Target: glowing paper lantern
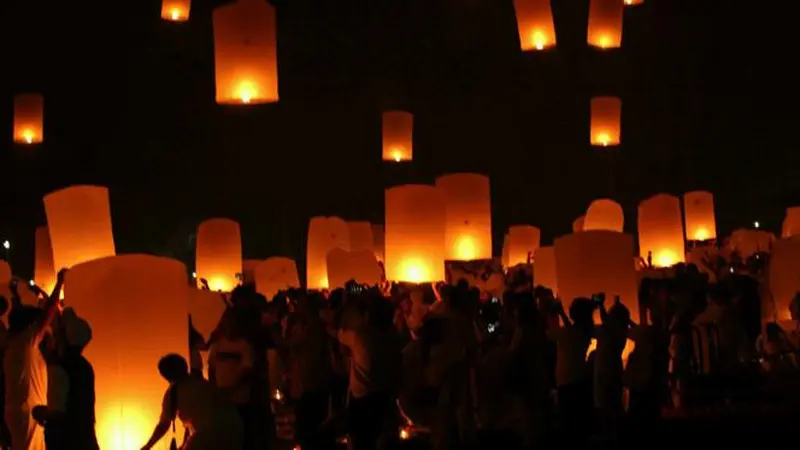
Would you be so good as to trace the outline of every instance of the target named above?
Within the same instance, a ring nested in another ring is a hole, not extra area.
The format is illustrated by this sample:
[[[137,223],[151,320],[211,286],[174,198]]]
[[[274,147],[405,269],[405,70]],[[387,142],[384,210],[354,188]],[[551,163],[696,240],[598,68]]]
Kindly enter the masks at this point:
[[[255,272],[255,268],[263,262],[263,260],[250,259],[246,259],[242,261],[242,284],[251,284],[255,282],[255,277],[254,279]]]
[[[771,310],[773,317],[764,317],[764,319],[785,320],[791,320],[790,308],[792,302],[800,287],[800,249],[800,239],[780,239],[773,243],[768,265],[768,276],[769,290],[772,296],[772,306],[766,310]]]
[[[14,142],[20,144],[37,144],[43,142],[43,127],[44,101],[42,95],[33,93],[17,94],[14,99]]]
[[[294,288],[300,288],[300,283],[296,264],[293,259],[285,257],[269,257],[255,269],[256,290],[263,295],[270,301],[279,291]]]
[[[91,324],[93,337],[83,353],[95,369],[96,427],[100,448],[107,450],[138,450],[148,438],[160,415],[163,397],[168,385],[157,370],[158,360],[167,353],[175,353],[187,357],[188,315],[188,295],[189,289],[185,266],[178,261],[149,255],[125,255],[96,260],[74,266],[67,274],[65,284],[68,288],[69,303],[79,315]],[[168,434],[159,445],[167,449],[170,438]]]
[[[374,253],[374,239],[372,225],[368,222],[347,222],[349,231],[350,247],[350,251],[367,250]]]
[[[214,218],[203,221],[198,228],[196,240],[196,252],[195,269],[198,281],[203,278],[208,282],[209,288],[213,291],[231,292],[239,283],[236,275],[242,273],[242,259],[241,238],[239,224],[231,219],[219,218]]]
[[[510,265],[509,244],[509,237],[508,233],[504,234],[502,251],[501,258],[502,266],[505,268],[513,267]]]
[[[306,284],[308,289],[327,289],[329,286],[327,270],[327,253],[338,247],[349,252],[350,248],[349,229],[345,221],[337,217],[315,217],[310,220],[306,253],[307,254],[306,265],[307,263]]]
[[[446,259],[456,261],[467,261],[492,258],[491,205],[490,186],[489,177],[482,175],[465,173],[463,174],[451,174],[438,177],[435,182],[436,188],[442,192],[445,200],[446,234]]]
[[[374,250],[378,261],[383,262],[384,260],[384,229],[383,225],[379,224],[372,224],[372,230],[374,241]]]
[[[353,280],[361,284],[376,285],[381,281],[382,273],[374,254],[371,250],[346,251],[336,247],[327,254],[327,270],[330,289],[343,288],[348,281]]]
[[[624,3],[619,0],[590,0],[587,41],[590,46],[602,49],[618,48],[621,46]]]
[[[515,0],[514,5],[517,18],[517,23],[521,48],[524,51],[537,50],[543,50],[552,47],[556,45],[556,37],[550,4],[550,0]]]
[[[624,214],[621,205],[614,201],[609,199],[599,199],[592,202],[587,210],[583,224],[583,231],[598,230],[604,230],[622,232],[624,224]]]
[[[210,337],[211,333],[215,330],[226,308],[226,304],[220,293],[193,288],[189,288],[188,293],[188,311],[192,318],[192,325],[207,341]]]
[[[537,248],[534,254],[534,265],[533,269],[534,285],[538,285],[546,287],[552,290],[558,296],[558,282],[556,266],[555,252],[555,248],[551,246]]]
[[[396,162],[411,161],[413,158],[413,114],[403,111],[385,111],[382,116],[382,153],[384,161],[392,161]]]
[[[652,264],[656,267],[668,267],[685,261],[685,247],[683,227],[679,201],[677,197],[665,194],[659,194],[641,202],[638,207],[638,218],[637,216],[640,257],[647,262],[648,254],[652,253]]]
[[[626,6],[635,6],[640,5],[644,3],[644,0],[624,0],[625,7]]]
[[[737,229],[731,235],[728,241],[728,246],[729,250],[734,251],[742,258],[748,258],[756,253],[763,252],[770,252],[773,244],[776,240],[776,236],[771,233],[762,230],[744,229]]]
[[[53,255],[54,267],[58,270],[84,262],[115,255],[108,191],[106,187],[92,186],[72,186],[46,195],[43,200],[46,214]]]
[[[716,229],[714,205],[713,194],[705,191],[695,191],[685,193],[683,197],[685,221],[686,240],[703,241],[716,239]]]
[[[176,22],[183,22],[188,21],[189,17],[191,2],[190,0],[163,0],[162,5],[161,18],[165,20]]]
[[[536,227],[528,225],[518,225],[510,227],[507,235],[508,239],[508,267],[513,267],[520,264],[527,264],[533,260],[533,255],[540,245],[540,230]]]
[[[425,185],[404,185],[386,189],[385,194],[386,215],[385,222],[385,262],[387,279],[393,281],[419,283],[438,281],[445,281],[445,203],[443,194],[436,187]]]
[[[606,147],[619,145],[621,140],[621,110],[622,104],[620,99],[615,97],[595,97],[591,99],[591,110],[590,141],[593,146],[597,146]]]
[[[789,237],[793,236],[800,235],[800,207],[789,207],[786,211],[785,218],[783,223],[782,232],[782,237]]]
[[[213,11],[216,89],[216,100],[218,104],[260,104],[277,102],[279,97],[278,85],[277,36],[275,8],[265,0],[239,0],[233,3],[222,5]]]
[[[577,218],[573,221],[572,227],[573,233],[577,233],[578,232],[583,231],[584,226],[585,216],[582,215]]]
[[[53,255],[49,232],[47,226],[42,226],[36,228],[35,235],[35,256],[34,279],[37,285],[46,292],[51,292],[55,285],[57,272],[54,265],[53,259]]]

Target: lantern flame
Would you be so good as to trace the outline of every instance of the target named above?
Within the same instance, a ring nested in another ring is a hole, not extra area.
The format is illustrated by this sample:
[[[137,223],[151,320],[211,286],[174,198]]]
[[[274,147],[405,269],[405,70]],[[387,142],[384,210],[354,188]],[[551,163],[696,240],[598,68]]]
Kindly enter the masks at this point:
[[[705,228],[700,228],[695,231],[694,240],[701,241],[707,240],[709,236],[708,230]]]
[[[475,260],[477,252],[476,247],[474,240],[471,236],[461,236],[458,240],[456,245],[458,257],[460,260],[467,261]]]
[[[533,30],[531,38],[532,45],[538,50],[542,50],[545,48],[547,40],[543,32],[539,30]]]
[[[180,11],[176,8],[174,8],[171,12],[171,17],[173,21],[175,21],[179,20],[180,16]]]
[[[234,287],[224,278],[220,277],[216,277],[208,280],[209,290],[216,292],[231,292]]]
[[[30,129],[25,129],[22,134],[23,138],[27,144],[32,144],[35,136],[34,132]]]
[[[612,46],[611,45],[611,40],[610,36],[606,35],[602,35],[604,36],[601,36],[598,42],[601,49],[607,49]]]
[[[403,153],[402,149],[398,148],[396,148],[391,151],[392,159],[396,162],[401,162]]]
[[[236,97],[240,99],[243,104],[249,104],[257,95],[257,90],[255,86],[252,82],[248,81],[242,81],[239,85]]]
[[[403,428],[402,428],[399,433],[399,438],[402,440],[408,440],[410,437],[410,435],[407,429]]]
[[[596,140],[601,146],[606,147],[608,146],[610,141],[610,137],[608,133],[601,133],[596,136]]]
[[[658,251],[653,259],[653,265],[660,268],[669,267],[673,266],[678,260],[677,256],[671,250],[663,249]]]
[[[98,439],[102,448],[112,450],[138,450],[149,434],[148,428],[150,425],[136,405],[132,405],[126,402],[125,404],[110,405],[98,418]]]
[[[431,280],[430,272],[424,263],[418,260],[407,260],[402,263],[401,270],[404,281],[415,283],[423,283]]]

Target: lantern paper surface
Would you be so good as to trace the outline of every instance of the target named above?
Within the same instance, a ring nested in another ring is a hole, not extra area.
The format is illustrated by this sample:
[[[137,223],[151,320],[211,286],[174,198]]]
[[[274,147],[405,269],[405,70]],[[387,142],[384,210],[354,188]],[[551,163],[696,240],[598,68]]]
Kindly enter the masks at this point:
[[[259,265],[255,270],[256,290],[269,300],[270,302],[279,291],[294,288],[300,288],[300,283],[298,273],[295,261],[289,257],[269,257]]]
[[[385,111],[382,116],[382,155],[384,161],[392,161],[396,162],[411,161],[413,158],[413,114],[403,111]]]
[[[165,20],[176,22],[184,22],[188,20],[190,11],[191,1],[189,0],[162,0],[162,5],[161,18]]]
[[[686,240],[703,241],[716,239],[716,227],[713,194],[705,191],[694,191],[685,193],[683,197],[685,222]]]
[[[378,261],[383,262],[384,260],[384,229],[383,225],[379,224],[372,224],[372,230],[374,242],[374,250]]]
[[[367,250],[374,253],[374,239],[372,225],[368,222],[355,221],[353,222],[347,222],[349,231],[350,247],[350,251]]]
[[[245,259],[242,263],[242,284],[251,284],[255,282],[255,268],[263,262],[263,260],[249,259]]]
[[[345,221],[337,217],[315,217],[310,220],[307,244],[307,263],[306,283],[308,289],[327,289],[329,285],[327,270],[327,254],[337,247],[349,252],[350,248],[349,228]]]
[[[48,293],[52,292],[55,285],[57,271],[55,269],[49,232],[47,226],[39,226],[35,232],[35,257],[34,280],[38,286]]]
[[[573,233],[577,233],[578,232],[583,231],[584,226],[585,216],[583,215],[576,218],[573,222],[572,227]]]
[[[790,237],[800,235],[800,207],[791,207],[787,208],[785,217],[783,225],[782,234],[783,237]]]
[[[624,222],[624,214],[621,205],[614,201],[609,199],[599,199],[592,202],[587,210],[583,225],[583,231],[598,230],[603,230],[619,232],[623,232]]]
[[[764,311],[771,314],[764,315],[763,320],[788,320],[792,319],[790,312],[791,303],[800,288],[800,249],[800,238],[776,240],[773,244],[768,267],[768,277],[769,289],[772,295],[771,311]]]
[[[20,144],[37,144],[43,142],[44,102],[42,95],[34,93],[17,94],[14,99],[14,142]]]
[[[336,247],[327,254],[327,270],[330,289],[343,288],[348,281],[353,280],[361,284],[376,285],[381,281],[382,273],[374,254],[371,250],[366,250],[346,251]]]
[[[224,218],[213,218],[204,221],[199,225],[196,240],[196,253],[195,268],[199,287],[201,278],[207,281],[210,289],[214,291],[231,292],[239,283],[236,274],[241,274],[243,265],[242,260],[241,238],[239,225],[236,221]]]
[[[46,195],[43,200],[46,214],[53,255],[53,261],[56,271],[84,262],[115,255],[115,251],[110,210],[108,188],[96,186],[72,186]]]
[[[509,227],[508,236],[508,267],[513,267],[520,264],[527,264],[533,261],[534,252],[540,247],[540,238],[541,234],[539,228],[528,225],[517,225]]]
[[[435,182],[436,188],[442,192],[445,200],[446,234],[446,259],[456,261],[468,261],[492,258],[491,202],[490,189],[490,182],[487,176],[476,174],[464,173],[462,174],[451,174],[438,177]]]
[[[509,234],[505,232],[504,237],[501,258],[502,266],[505,268],[513,267],[510,265],[509,244]]]
[[[188,288],[188,309],[192,319],[192,323],[195,329],[207,340],[210,338],[211,334],[216,328],[226,308],[226,304],[221,293],[192,288]]]
[[[658,194],[639,203],[638,210],[637,225],[638,229],[640,257],[647,262],[648,253],[652,253],[652,264],[656,267],[668,267],[685,261],[685,247],[683,227],[679,198],[665,194]]]
[[[731,235],[728,241],[728,246],[729,250],[734,251],[742,258],[748,258],[756,253],[763,252],[769,252],[776,238],[773,234],[762,230],[744,229],[737,229]]]
[[[126,255],[95,260],[74,266],[66,275],[69,305],[92,326],[92,339],[83,354],[91,363],[95,373],[96,409],[96,427],[99,444],[103,450],[138,450],[149,437],[160,416],[163,398],[168,385],[156,369],[160,358],[170,352],[188,357],[188,283],[185,266],[178,261],[149,255]],[[169,433],[155,448],[167,448],[170,440]]]
[[[213,11],[216,89],[216,100],[218,104],[260,104],[277,102],[279,97],[278,85],[277,36],[275,8],[266,0],[239,0],[233,3],[222,5]]]
[[[556,45],[556,36],[550,4],[550,0],[515,0],[514,4],[521,48],[523,51],[538,50],[543,50],[552,47]]]
[[[555,249],[553,246],[538,247],[534,254],[534,265],[533,269],[534,285],[540,285],[548,288],[552,290],[554,295],[558,295],[558,280],[556,268]]]
[[[385,221],[385,265],[387,279],[391,281],[419,283],[445,281],[445,205],[443,193],[432,185],[404,185],[387,189],[385,193],[386,216]]]
[[[620,99],[615,97],[595,97],[591,99],[591,110],[590,141],[593,146],[607,147],[620,145],[621,140],[621,110],[622,104]]]
[[[624,2],[619,0],[590,0],[589,19],[588,24],[587,41],[590,46],[602,49],[618,48],[621,46]]]

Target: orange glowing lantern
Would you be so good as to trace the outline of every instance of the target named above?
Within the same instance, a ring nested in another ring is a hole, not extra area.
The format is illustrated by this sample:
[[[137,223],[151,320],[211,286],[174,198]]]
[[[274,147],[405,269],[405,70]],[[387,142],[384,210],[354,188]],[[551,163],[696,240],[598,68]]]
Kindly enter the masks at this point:
[[[195,270],[197,275],[198,283],[200,279],[205,279],[208,283],[210,290],[214,291],[231,292],[239,283],[236,274],[241,274],[243,265],[242,260],[241,238],[239,224],[231,219],[219,218],[214,218],[203,221],[198,228],[196,240],[196,251]]]
[[[714,205],[713,194],[705,191],[695,191],[685,193],[683,197],[685,221],[685,225],[686,239],[692,241],[703,241],[716,239],[716,229]]]
[[[161,18],[168,21],[177,22],[183,22],[188,21],[190,12],[191,0],[163,0],[162,5]]]
[[[782,228],[782,237],[790,237],[800,235],[800,207],[789,207],[786,211],[785,217]]]
[[[350,251],[367,250],[374,253],[374,239],[372,225],[368,222],[359,222],[347,222],[349,230],[350,247]]]
[[[48,293],[51,292],[55,285],[57,272],[54,265],[52,248],[51,244],[49,231],[46,225],[36,228],[35,235],[35,257],[34,280],[38,286]]]
[[[221,293],[192,288],[188,290],[188,310],[191,317],[193,326],[207,341],[210,337],[212,332],[216,329],[223,314],[226,308],[226,304]]]
[[[17,94],[14,99],[14,142],[20,144],[37,144],[43,142],[44,102],[42,95],[33,93]]]
[[[507,235],[508,239],[508,263],[507,267],[513,267],[522,264],[527,264],[533,261],[534,254],[540,245],[541,233],[539,228],[529,225],[519,225],[510,227]]]
[[[327,289],[329,286],[327,270],[327,255],[332,249],[339,248],[350,251],[349,227],[345,221],[337,217],[315,217],[310,220],[306,252],[307,256],[306,288],[311,289]]]
[[[644,3],[644,0],[624,0],[624,5],[627,6],[635,6],[640,5]]]
[[[577,218],[573,221],[572,226],[573,233],[577,233],[578,232],[583,231],[584,226],[585,216],[583,215]]]
[[[464,173],[444,175],[437,178],[435,184],[444,196],[445,202],[446,226],[446,259],[454,261],[467,261],[492,258],[491,202],[489,177],[483,175]]]
[[[555,251],[554,247],[550,246],[536,248],[534,255],[534,265],[533,270],[534,284],[538,286],[543,286],[552,290],[556,296],[558,293],[558,281],[556,268]]]
[[[296,264],[293,259],[285,257],[269,257],[255,269],[256,290],[271,301],[278,292],[292,288],[300,288],[300,283]]]
[[[251,284],[255,282],[255,268],[263,262],[262,260],[252,259],[244,259],[242,262],[242,277],[241,284]]]
[[[274,7],[265,0],[238,0],[234,3],[222,5],[213,11],[213,19],[215,55],[216,97],[217,104],[260,104],[277,102],[279,97],[278,86],[277,38],[276,15]]]
[[[168,386],[157,370],[159,359],[166,354],[174,353],[187,357],[188,313],[188,283],[185,266],[178,261],[149,255],[124,255],[96,260],[74,266],[67,275],[65,285],[69,286],[69,303],[79,316],[91,324],[93,338],[83,353],[93,366],[95,374],[96,410],[96,429],[100,448],[107,450],[138,450],[149,437],[160,416],[164,394]],[[158,448],[167,448],[171,435],[161,440]],[[143,326],[155,332],[143,332]],[[113,292],[113,302],[107,297]]]
[[[598,230],[605,230],[619,232],[623,232],[624,220],[624,214],[621,205],[614,201],[609,199],[599,199],[592,202],[587,210],[583,225],[583,231]]]
[[[509,236],[507,232],[504,236],[502,249],[501,260],[502,266],[506,269],[513,266],[510,265],[509,244]]]
[[[591,99],[591,108],[590,139],[591,145],[603,147],[616,146],[620,144],[621,140],[621,111],[622,103],[620,99],[615,97],[595,97]]]
[[[391,161],[398,162],[411,161],[413,158],[413,114],[403,111],[385,111],[382,116],[382,153],[384,161]]]
[[[800,267],[797,263],[800,259],[800,240],[794,239],[780,239],[773,243],[767,272],[769,290],[772,295],[773,317],[767,317],[763,319],[786,320],[792,319],[790,311],[792,302],[800,288]]]
[[[374,253],[370,250],[346,251],[336,247],[327,254],[327,270],[329,282],[329,287],[332,289],[344,287],[348,281],[353,280],[361,284],[376,285],[381,281],[382,273]]]
[[[421,283],[445,280],[445,202],[442,192],[433,186],[425,185],[405,185],[385,189],[385,260],[386,276],[389,281]]]
[[[618,48],[621,46],[624,2],[619,0],[590,0],[589,18],[588,25],[587,41],[589,45],[597,48],[604,49]]]
[[[46,214],[53,256],[53,263],[56,270],[84,262],[115,255],[115,248],[112,227],[108,191],[106,187],[92,186],[72,186],[46,195],[43,200]]]
[[[765,252],[769,252],[773,244],[776,240],[776,236],[769,232],[761,230],[747,229],[737,229],[732,232],[728,242],[728,250],[736,252],[740,257],[747,259],[756,253]]]
[[[374,241],[374,250],[378,261],[383,262],[384,260],[384,229],[383,225],[379,224],[371,224]]]
[[[638,215],[637,220],[638,228],[640,257],[646,261],[650,253],[653,266],[659,268],[672,266],[685,261],[685,247],[683,227],[679,198],[666,194],[658,194],[641,202],[638,207]]]
[[[555,46],[556,42],[556,37],[550,5],[550,0],[515,0],[514,5],[516,13],[521,48],[523,51],[538,50],[543,50]]]

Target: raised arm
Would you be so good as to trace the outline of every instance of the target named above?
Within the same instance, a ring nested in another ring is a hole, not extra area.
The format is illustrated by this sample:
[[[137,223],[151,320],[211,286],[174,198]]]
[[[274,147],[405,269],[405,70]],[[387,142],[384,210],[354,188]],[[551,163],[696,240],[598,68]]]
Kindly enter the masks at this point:
[[[43,318],[38,325],[37,334],[37,341],[40,341],[43,337],[45,332],[51,325],[59,312],[60,295],[63,287],[64,279],[67,269],[63,268],[57,273],[57,282],[52,292],[46,301],[44,307],[44,314]]]

